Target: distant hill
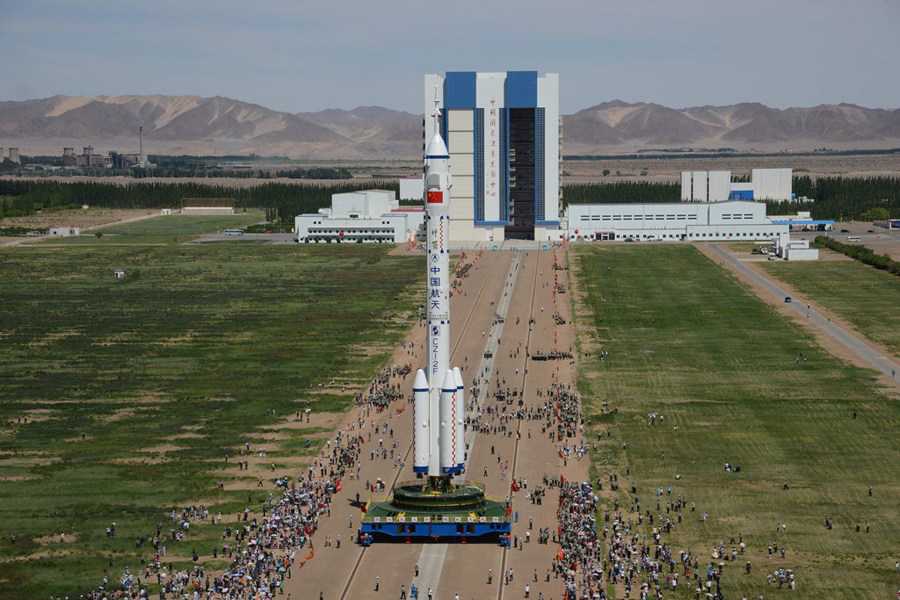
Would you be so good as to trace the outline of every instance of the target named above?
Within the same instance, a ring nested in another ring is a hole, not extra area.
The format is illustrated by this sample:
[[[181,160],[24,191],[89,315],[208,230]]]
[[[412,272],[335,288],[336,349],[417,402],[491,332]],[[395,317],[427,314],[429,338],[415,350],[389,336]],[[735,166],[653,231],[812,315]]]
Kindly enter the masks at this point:
[[[218,154],[253,152],[262,155],[286,155],[299,158],[416,158],[422,151],[422,116],[375,106],[358,107],[352,110],[331,109],[292,114],[224,97],[172,96],[145,96],[86,97],[58,96],[33,100],[0,102],[0,146],[19,145],[23,153],[59,153],[63,145],[75,146],[94,145],[98,151],[137,149],[137,129],[143,126],[147,150],[157,153]],[[563,150],[565,154],[600,154],[655,148],[714,148],[807,150],[824,146],[838,148],[900,147],[900,109],[871,109],[850,104],[824,105],[807,108],[774,109],[758,103],[676,109],[652,103],[629,103],[614,99],[563,117]]]
[[[725,106],[708,106],[674,109],[651,103],[631,103],[615,100],[594,106],[564,117],[564,151],[570,154],[603,152],[603,148],[629,146],[635,149],[646,148],[700,147],[708,148],[729,147],[744,149],[810,149],[823,146],[860,148],[900,146],[900,110],[870,109],[851,104],[823,105],[807,108],[774,109],[758,103],[743,103]]]

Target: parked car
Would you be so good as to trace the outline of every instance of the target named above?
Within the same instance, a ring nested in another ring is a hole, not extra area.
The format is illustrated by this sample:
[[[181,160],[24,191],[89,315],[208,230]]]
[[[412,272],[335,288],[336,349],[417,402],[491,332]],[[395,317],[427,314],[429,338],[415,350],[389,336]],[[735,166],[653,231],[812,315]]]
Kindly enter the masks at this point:
[[[841,233],[849,233],[849,230],[845,229],[841,229],[840,232]]]
[[[867,233],[874,233],[874,230],[872,229],[867,229]]]

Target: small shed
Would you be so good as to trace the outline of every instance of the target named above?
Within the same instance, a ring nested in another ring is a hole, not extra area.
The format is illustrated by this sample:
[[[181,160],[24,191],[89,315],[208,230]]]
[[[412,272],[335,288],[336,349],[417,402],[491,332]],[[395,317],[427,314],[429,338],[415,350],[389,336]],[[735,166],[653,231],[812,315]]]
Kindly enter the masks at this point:
[[[81,234],[80,228],[76,227],[66,226],[59,226],[55,227],[51,227],[49,230],[50,236],[63,237],[77,236]]]

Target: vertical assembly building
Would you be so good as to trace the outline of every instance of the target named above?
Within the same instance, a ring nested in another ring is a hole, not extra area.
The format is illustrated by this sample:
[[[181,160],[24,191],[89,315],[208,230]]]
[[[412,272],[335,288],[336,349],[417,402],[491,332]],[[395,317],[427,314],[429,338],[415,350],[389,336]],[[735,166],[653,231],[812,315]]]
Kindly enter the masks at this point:
[[[513,71],[504,73],[449,72],[444,75],[426,75],[424,81],[424,123],[423,142],[432,139],[434,126],[432,118],[435,98],[440,108],[439,131],[448,146],[453,182],[451,212],[451,238],[459,242],[500,241],[508,239],[546,240],[558,234],[560,194],[559,180],[560,138],[558,95],[558,75],[552,72],[539,77],[536,71]]]

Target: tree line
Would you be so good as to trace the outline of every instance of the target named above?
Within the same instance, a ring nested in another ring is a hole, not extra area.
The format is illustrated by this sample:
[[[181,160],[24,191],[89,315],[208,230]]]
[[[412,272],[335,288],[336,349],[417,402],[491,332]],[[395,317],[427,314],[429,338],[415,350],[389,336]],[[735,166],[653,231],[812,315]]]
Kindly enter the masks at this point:
[[[680,202],[680,184],[674,183],[646,182],[631,182],[599,183],[565,185],[563,189],[563,205],[575,204],[612,203],[653,203]]]
[[[882,211],[872,211],[880,207],[886,210],[890,218],[900,218],[900,177],[889,177],[885,176],[860,178],[822,177],[814,180],[808,176],[796,176],[793,180],[793,190],[798,198],[807,197],[810,201],[796,202],[768,202],[768,214],[789,214],[798,211],[810,211],[813,219],[831,219],[840,221],[857,220],[877,220],[868,218],[873,215],[885,215]]]
[[[885,270],[895,275],[900,275],[900,261],[893,260],[890,256],[877,254],[872,249],[865,246],[857,245],[845,244],[825,236],[818,236],[814,239],[817,245],[823,246],[846,255],[852,258],[881,270]]]
[[[266,183],[253,187],[215,185],[192,182],[174,183],[127,183],[123,185],[100,182],[63,182],[28,179],[2,179],[0,183],[0,217],[28,215],[43,209],[77,208],[83,205],[116,209],[139,208],[180,208],[182,198],[233,198],[236,208],[259,208],[265,210],[267,220],[274,222],[292,222],[295,216],[302,213],[312,213],[330,205],[331,194],[357,191],[372,188],[372,183],[310,184]],[[381,188],[399,190],[399,184],[378,183]]]

